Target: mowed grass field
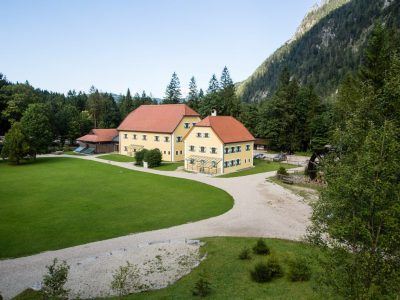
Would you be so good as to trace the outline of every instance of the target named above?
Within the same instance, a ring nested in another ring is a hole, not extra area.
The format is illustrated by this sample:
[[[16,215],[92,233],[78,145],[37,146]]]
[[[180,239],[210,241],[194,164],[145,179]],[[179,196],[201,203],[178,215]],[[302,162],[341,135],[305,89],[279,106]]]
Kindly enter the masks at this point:
[[[227,178],[245,176],[250,175],[267,172],[274,171],[278,170],[281,167],[285,167],[283,168],[287,169],[298,167],[297,166],[289,164],[277,162],[269,161],[261,159],[254,159],[254,167],[252,168],[219,176],[217,177],[220,178]]]
[[[210,283],[212,288],[212,293],[206,299],[321,299],[321,297],[314,292],[312,288],[315,278],[315,273],[318,269],[317,258],[321,253],[315,248],[303,243],[274,239],[264,239],[271,250],[271,255],[277,257],[284,271],[284,276],[267,283],[257,283],[251,280],[250,272],[254,267],[257,262],[266,261],[269,256],[262,256],[251,253],[252,257],[250,260],[241,260],[238,258],[239,254],[245,247],[252,248],[256,242],[258,238],[248,238],[217,237],[201,239],[207,244],[202,247],[202,252],[207,254],[207,258],[195,269],[189,274],[167,288],[159,290],[130,295],[123,298],[132,300],[143,299],[200,299],[192,295],[192,291],[197,281],[201,275],[205,276]],[[288,278],[287,274],[288,268],[288,261],[296,257],[302,257],[308,260],[313,271],[314,276],[312,276],[310,281],[304,282],[291,282]]]
[[[103,155],[97,156],[97,158],[107,160],[119,162],[135,162],[135,158],[119,154],[105,154],[107,155]],[[184,165],[184,163],[182,162],[162,162],[160,166],[159,166],[152,169],[158,170],[165,171],[174,171],[179,167]]]
[[[15,166],[0,162],[0,258],[17,257],[36,253],[47,250],[53,250],[133,233],[163,228],[207,218],[221,214],[232,208],[233,200],[229,194],[217,188],[193,181],[133,171],[92,161],[70,158],[39,158],[36,163]]]

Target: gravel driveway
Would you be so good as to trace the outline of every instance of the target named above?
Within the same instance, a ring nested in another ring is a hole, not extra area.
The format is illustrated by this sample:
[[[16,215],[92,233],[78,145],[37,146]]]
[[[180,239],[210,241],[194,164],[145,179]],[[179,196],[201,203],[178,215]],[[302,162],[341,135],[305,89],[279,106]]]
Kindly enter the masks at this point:
[[[223,189],[234,197],[234,208],[222,215],[200,221],[158,230],[134,234],[58,250],[45,252],[30,256],[0,261],[0,293],[7,299],[34,285],[41,280],[45,267],[56,257],[69,263],[96,257],[100,258],[98,264],[91,266],[97,270],[89,280],[94,281],[93,276],[97,276],[100,281],[103,272],[110,272],[110,266],[114,265],[107,256],[107,260],[101,261],[101,257],[106,257],[105,254],[122,249],[136,249],[141,245],[148,245],[158,241],[183,241],[187,239],[193,239],[216,236],[255,236],[299,240],[304,236],[311,212],[311,208],[304,202],[302,198],[275,184],[265,181],[266,177],[274,176],[275,172],[262,173],[248,176],[229,178],[216,178],[201,174],[195,174],[183,172],[166,172],[136,167],[131,163],[116,162],[99,159],[93,156],[72,156],[73,158],[91,160],[140,171],[163,175],[189,179],[205,183]],[[72,279],[80,277],[82,270],[76,268],[69,273]],[[82,278],[71,289],[78,291],[86,284]],[[86,267],[85,272],[91,272]]]

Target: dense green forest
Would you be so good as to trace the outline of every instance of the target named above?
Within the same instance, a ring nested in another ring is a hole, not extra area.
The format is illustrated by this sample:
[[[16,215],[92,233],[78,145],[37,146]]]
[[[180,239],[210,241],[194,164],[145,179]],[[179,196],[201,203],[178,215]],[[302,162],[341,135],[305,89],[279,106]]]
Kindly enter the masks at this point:
[[[312,85],[319,96],[324,97],[332,95],[336,92],[341,81],[346,74],[354,72],[361,62],[367,39],[374,24],[378,21],[386,23],[388,27],[400,28],[400,1],[372,0],[354,0],[350,1],[336,0],[326,1],[323,6],[307,15],[294,39],[285,44],[267,59],[257,69],[248,79],[238,84],[238,96],[245,102],[257,102],[272,94],[278,88],[280,75],[285,68],[303,85]]]

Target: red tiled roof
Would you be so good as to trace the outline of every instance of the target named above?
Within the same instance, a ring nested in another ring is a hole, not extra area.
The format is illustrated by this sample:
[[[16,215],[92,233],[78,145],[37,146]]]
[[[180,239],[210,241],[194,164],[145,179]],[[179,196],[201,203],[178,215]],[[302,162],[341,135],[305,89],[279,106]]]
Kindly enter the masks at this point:
[[[117,130],[136,131],[151,132],[168,133],[172,133],[179,124],[184,116],[199,116],[199,114],[185,104],[162,104],[160,105],[142,105],[128,115],[123,121],[117,129]]]
[[[209,116],[204,119],[195,125],[197,127],[211,127],[217,135],[222,141],[224,143],[231,143],[249,141],[254,141],[255,139],[253,136],[246,128],[243,124],[234,118],[230,116]]]
[[[92,129],[88,134],[78,138],[77,140],[79,141],[86,142],[111,142],[117,135],[118,137],[118,133],[117,129]]]

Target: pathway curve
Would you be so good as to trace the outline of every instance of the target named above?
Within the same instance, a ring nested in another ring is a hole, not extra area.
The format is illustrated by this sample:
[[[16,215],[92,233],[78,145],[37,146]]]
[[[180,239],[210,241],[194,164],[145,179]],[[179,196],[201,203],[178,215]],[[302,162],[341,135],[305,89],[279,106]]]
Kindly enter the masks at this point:
[[[230,178],[217,178],[206,175],[174,171],[176,172],[161,171],[137,167],[130,163],[117,162],[100,159],[94,156],[70,156],[64,155],[60,157],[70,157],[101,162],[133,170],[199,181],[223,189],[234,197],[234,205],[232,209],[222,215],[191,223],[175,226],[168,228],[129,235],[58,250],[45,252],[25,257],[0,261],[0,293],[7,299],[17,294],[26,288],[33,285],[41,279],[46,267],[54,257],[71,262],[91,257],[99,257],[114,250],[136,248],[141,245],[157,241],[193,239],[197,238],[217,236],[255,236],[299,240],[304,236],[311,212],[311,208],[305,203],[303,199],[278,185],[266,181],[266,177],[274,176],[275,172],[261,173],[247,176]]]

